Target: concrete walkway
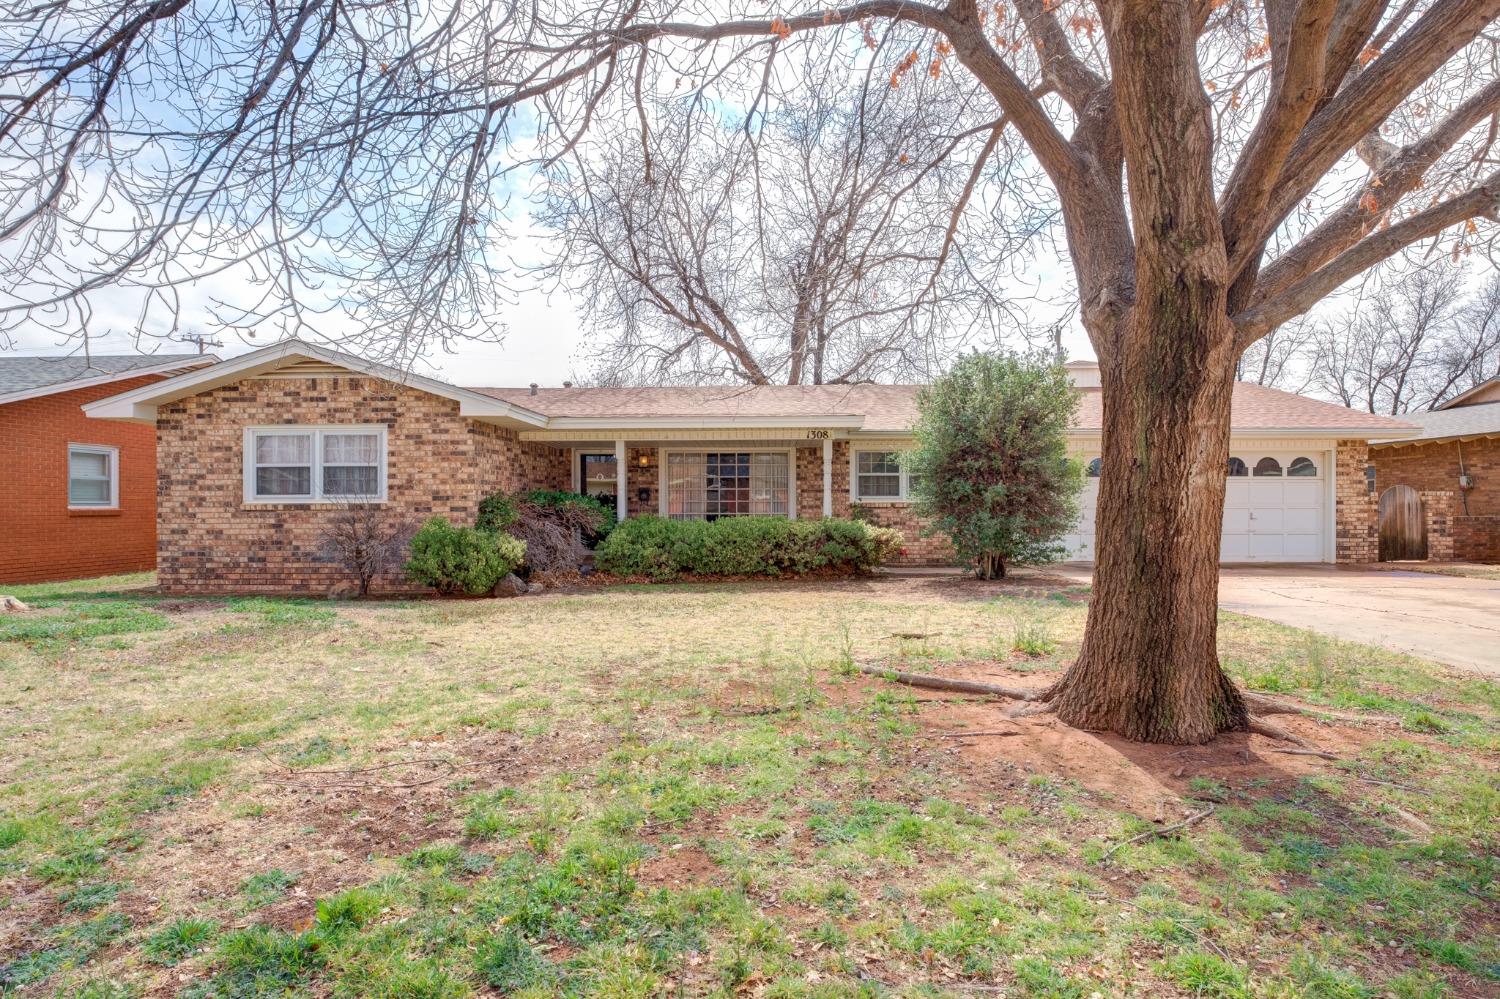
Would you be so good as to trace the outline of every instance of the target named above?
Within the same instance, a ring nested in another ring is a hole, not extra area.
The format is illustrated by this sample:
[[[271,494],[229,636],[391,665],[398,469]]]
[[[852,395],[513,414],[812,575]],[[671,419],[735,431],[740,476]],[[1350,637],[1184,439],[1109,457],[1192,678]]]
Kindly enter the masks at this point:
[[[1315,631],[1339,638],[1401,651],[1500,679],[1500,581],[1456,577],[1407,571],[1316,565],[1306,566],[1225,567],[1221,570],[1219,600],[1224,609]],[[1068,566],[1066,575],[1088,579],[1088,566]]]

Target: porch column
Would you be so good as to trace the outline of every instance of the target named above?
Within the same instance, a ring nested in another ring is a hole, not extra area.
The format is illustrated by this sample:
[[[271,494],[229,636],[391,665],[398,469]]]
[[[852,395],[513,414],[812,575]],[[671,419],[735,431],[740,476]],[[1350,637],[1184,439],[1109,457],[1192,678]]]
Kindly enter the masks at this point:
[[[833,445],[832,438],[825,438],[822,442],[822,457],[823,461],[822,474],[823,495],[822,500],[822,514],[825,518],[833,515],[832,479]]]
[[[627,476],[628,471],[625,439],[616,439],[615,444],[615,455],[617,467],[616,510],[618,523],[627,519],[628,511]]]

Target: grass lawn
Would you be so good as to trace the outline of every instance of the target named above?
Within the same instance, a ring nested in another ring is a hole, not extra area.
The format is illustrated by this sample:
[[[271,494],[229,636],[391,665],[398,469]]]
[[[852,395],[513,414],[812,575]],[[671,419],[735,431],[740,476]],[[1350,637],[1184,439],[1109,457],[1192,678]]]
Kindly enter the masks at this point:
[[[1412,997],[1500,995],[1500,687],[1399,655],[1246,618],[1224,616],[1220,639],[1225,664],[1247,685],[1362,717],[1354,724],[1280,715],[1276,721],[1340,758],[1289,755],[1264,738],[1234,735],[1202,748],[1142,747],[1067,729],[1046,716],[1006,722],[1003,705],[891,685],[850,671],[853,662],[1041,685],[1077,652],[1087,592],[1033,578],[988,585],[953,578],[599,589],[502,601],[371,603],[174,599],[152,594],[149,576],[16,589],[37,611],[0,621],[0,994],[79,996],[679,996]],[[1148,833],[1212,808],[1212,814],[1164,837]]]

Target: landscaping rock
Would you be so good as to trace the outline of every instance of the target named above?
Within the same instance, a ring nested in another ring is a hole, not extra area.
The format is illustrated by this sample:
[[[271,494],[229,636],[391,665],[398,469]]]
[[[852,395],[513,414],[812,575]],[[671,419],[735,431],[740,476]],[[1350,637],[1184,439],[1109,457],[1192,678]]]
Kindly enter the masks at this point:
[[[0,595],[0,613],[17,613],[26,612],[30,610],[29,606],[14,596],[4,595]]]
[[[509,574],[495,585],[493,593],[494,597],[506,598],[524,595],[528,592],[527,584],[514,574]]]
[[[533,582],[527,586],[527,593],[532,594],[538,594],[543,592],[545,588],[542,584]]]

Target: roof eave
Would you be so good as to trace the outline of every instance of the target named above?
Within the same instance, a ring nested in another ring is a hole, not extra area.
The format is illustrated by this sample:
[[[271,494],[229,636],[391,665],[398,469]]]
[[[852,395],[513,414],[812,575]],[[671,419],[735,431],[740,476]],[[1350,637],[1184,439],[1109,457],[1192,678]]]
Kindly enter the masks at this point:
[[[196,358],[178,358],[173,361],[154,366],[131,369],[123,372],[103,374],[92,378],[76,379],[11,393],[0,396],[0,405],[8,404],[140,377],[160,375],[208,366],[219,362],[216,355],[203,355]]]
[[[543,428],[552,431],[595,430],[618,430],[625,434],[631,431],[668,429],[694,429],[713,430],[736,429],[860,429],[864,417],[849,415],[802,417],[723,417],[709,418],[689,416],[647,417],[551,417]]]
[[[1426,437],[1414,437],[1402,439],[1386,438],[1370,441],[1370,447],[1377,449],[1455,442],[1475,440],[1500,439],[1500,430],[1493,431],[1481,431]]]
[[[93,418],[155,423],[158,406],[280,368],[288,358],[301,357],[344,367],[354,373],[381,378],[459,402],[461,416],[518,428],[538,428],[546,426],[546,418],[541,414],[499,399],[456,387],[437,380],[402,372],[367,360],[293,339],[280,342],[245,355],[134,390],[86,404],[83,408],[86,415]]]

